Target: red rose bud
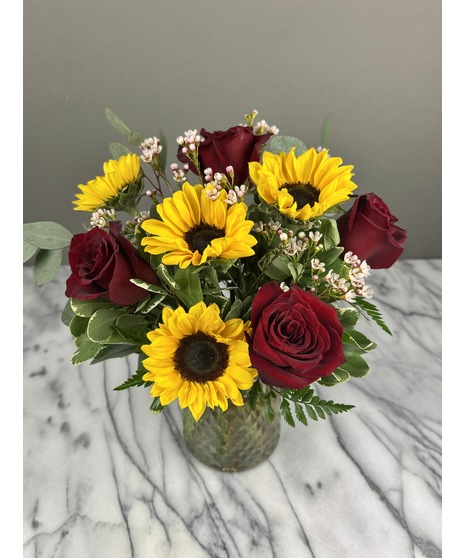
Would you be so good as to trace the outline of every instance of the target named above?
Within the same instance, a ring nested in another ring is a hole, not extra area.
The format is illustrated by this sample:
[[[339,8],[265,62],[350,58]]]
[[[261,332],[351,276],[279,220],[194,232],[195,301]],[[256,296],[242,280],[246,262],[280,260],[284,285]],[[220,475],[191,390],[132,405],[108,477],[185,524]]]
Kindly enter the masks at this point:
[[[265,283],[259,290],[252,304],[251,320],[253,333],[253,338],[249,340],[249,351],[252,365],[257,369],[261,382],[279,387],[292,388],[302,388],[322,377],[330,375],[336,368],[345,362],[341,338],[343,333],[343,328],[338,319],[336,308],[322,301],[310,292],[294,286],[286,292],[282,291],[277,282]]]
[[[66,283],[66,297],[87,300],[100,297],[119,305],[125,306],[135,304],[147,296],[147,291],[131,283],[129,279],[136,278],[155,285],[158,281],[158,277],[148,264],[138,255],[136,250],[133,246],[121,233],[122,226],[118,220],[109,224],[109,234],[97,226],[86,233],[78,234],[72,237],[68,258],[72,273]]]
[[[245,183],[249,176],[248,167],[248,162],[258,162],[260,157],[260,147],[266,143],[273,134],[254,135],[252,126],[236,126],[224,131],[207,132],[203,127],[199,133],[204,139],[199,148],[199,160],[202,173],[206,168],[212,168],[213,174],[218,173],[228,174],[226,168],[231,165],[234,170],[234,185],[240,186]],[[179,147],[177,156],[181,162],[188,163],[191,171],[197,174],[197,170],[182,152],[182,147]]]
[[[344,253],[350,251],[362,260],[366,260],[370,267],[374,269],[388,268],[392,266],[403,252],[403,245],[408,237],[406,231],[396,225],[397,218],[393,216],[384,201],[375,194],[371,193],[358,197],[349,211],[337,220],[337,224],[340,236],[340,245],[344,247]]]

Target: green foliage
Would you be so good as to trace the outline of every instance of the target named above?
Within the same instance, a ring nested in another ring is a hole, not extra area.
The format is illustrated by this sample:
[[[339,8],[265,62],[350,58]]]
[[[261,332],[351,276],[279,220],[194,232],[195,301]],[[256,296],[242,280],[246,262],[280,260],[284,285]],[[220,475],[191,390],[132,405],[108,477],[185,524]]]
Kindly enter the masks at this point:
[[[297,157],[302,154],[309,149],[304,144],[300,139],[290,136],[278,136],[280,135],[271,137],[267,145],[266,150],[274,154],[278,154],[282,152],[288,153],[294,146],[295,149],[294,153]]]
[[[344,329],[351,329],[357,324],[359,320],[359,316],[360,316],[358,311],[352,308],[338,308],[337,311],[339,320]]]
[[[144,139],[143,135],[139,132],[133,131],[129,128],[119,115],[116,114],[111,108],[107,107],[105,110],[105,115],[107,120],[118,132],[124,136],[129,144],[135,146],[139,145]]]
[[[355,303],[356,307],[357,306],[376,322],[384,331],[390,335],[393,335],[389,328],[384,322],[380,312],[376,306],[370,302],[363,298],[357,296]]]
[[[112,142],[114,143],[110,143],[109,149],[111,154],[114,159],[118,159],[122,156],[127,155],[132,153],[127,147],[122,144],[117,142]]]
[[[152,413],[157,414],[161,413],[163,411],[164,407],[161,403],[159,397],[155,397],[150,406],[150,411],[151,409]]]
[[[338,246],[340,241],[340,237],[336,221],[333,219],[322,219],[319,229],[323,236],[321,240],[324,250],[327,251],[333,248]]]
[[[39,249],[34,264],[34,280],[37,285],[43,285],[53,280],[59,272],[62,261],[62,250],[53,250]]]
[[[68,247],[73,236],[71,232],[61,225],[57,223],[48,221],[23,224],[23,241],[37,248],[48,250],[53,250],[62,249]]]
[[[328,416],[345,412],[355,407],[354,406],[345,404],[336,403],[332,400],[323,400],[316,396],[313,388],[309,386],[304,388],[292,390],[293,389],[272,388],[273,392],[281,396],[280,411],[286,423],[294,428],[296,424],[294,416],[303,424],[307,426],[308,422],[304,409],[310,419],[316,421],[320,419],[324,419]]]
[[[327,114],[324,119],[322,125],[320,135],[320,143],[323,148],[329,149],[331,139],[332,135],[333,123],[333,119],[331,114]]]
[[[202,301],[203,297],[201,284],[199,274],[191,273],[189,269],[180,269],[174,274],[174,280],[178,287],[176,294],[177,298],[189,308],[197,303]]]
[[[115,391],[121,391],[127,389],[131,387],[147,387],[154,382],[143,380],[143,376],[148,372],[144,369],[136,371],[134,375],[129,378],[124,382],[120,385],[114,388]]]
[[[23,263],[27,262],[30,259],[35,255],[38,249],[37,247],[27,242],[23,241]]]

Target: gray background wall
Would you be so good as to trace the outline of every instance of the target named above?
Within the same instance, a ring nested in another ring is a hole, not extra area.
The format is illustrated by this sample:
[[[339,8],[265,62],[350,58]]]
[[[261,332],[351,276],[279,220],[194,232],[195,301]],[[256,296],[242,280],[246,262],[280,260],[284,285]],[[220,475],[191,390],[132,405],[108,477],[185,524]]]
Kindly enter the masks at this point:
[[[198,0],[187,2],[176,0],[25,0],[23,7],[24,191],[24,222],[53,220],[78,233],[89,215],[72,210],[77,186],[102,173],[102,163],[110,158],[108,143],[123,139],[105,120],[104,107],[112,107],[132,128],[150,137],[163,128],[169,140],[168,162],[175,162],[175,138],[189,128],[223,129],[241,122],[245,113],[257,108],[260,118],[278,126],[282,134],[296,136],[309,145],[319,146],[320,127],[325,114],[332,113],[334,122],[332,152],[355,166],[357,193],[375,192],[387,203],[409,235],[403,258],[441,257],[441,8],[440,0]]]

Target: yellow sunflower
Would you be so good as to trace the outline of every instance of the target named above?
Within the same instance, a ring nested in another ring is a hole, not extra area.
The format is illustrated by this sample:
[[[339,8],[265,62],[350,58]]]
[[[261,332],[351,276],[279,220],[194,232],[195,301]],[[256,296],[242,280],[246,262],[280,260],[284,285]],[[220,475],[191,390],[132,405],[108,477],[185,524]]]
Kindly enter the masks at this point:
[[[358,187],[351,180],[353,166],[348,165],[342,166],[342,159],[338,157],[328,157],[328,150],[323,150],[318,153],[313,147],[296,158],[293,147],[288,153],[273,154],[269,152],[264,152],[262,164],[255,162],[249,163],[249,171],[252,181],[256,184],[259,196],[270,205],[276,205],[281,213],[293,219],[304,220],[319,217],[332,207],[349,199],[349,194]]]
[[[162,220],[148,219],[143,222],[142,228],[151,235],[142,239],[141,243],[147,252],[154,254],[165,254],[161,261],[167,265],[178,265],[184,269],[191,264],[197,266],[211,259],[233,259],[254,255],[252,248],[258,241],[249,233],[254,223],[246,218],[247,207],[243,202],[229,205],[225,202],[227,195],[226,190],[221,190],[217,199],[213,201],[207,197],[201,185],[193,186],[186,182],[181,191],[175,192],[172,198],[167,198],[156,207]]]
[[[120,156],[119,160],[111,160],[103,164],[104,176],[99,176],[85,184],[78,186],[82,193],[76,195],[77,200],[73,202],[75,210],[90,211],[95,211],[100,208],[106,206],[117,197],[125,187],[137,180],[140,174],[140,157],[134,154]]]
[[[162,405],[166,406],[177,398],[182,409],[188,407],[197,422],[207,407],[213,408],[219,406],[223,412],[228,408],[229,399],[236,407],[244,404],[241,392],[250,388],[257,373],[251,366],[248,347],[244,334],[247,325],[240,319],[233,319],[222,322],[217,304],[208,306],[203,302],[199,302],[187,311],[180,307],[175,310],[165,307],[162,314],[162,322],[157,329],[147,334],[150,344],[142,346],[142,351],[148,356],[143,362],[147,372],[142,379],[152,382],[151,393],[152,397],[159,397]]]

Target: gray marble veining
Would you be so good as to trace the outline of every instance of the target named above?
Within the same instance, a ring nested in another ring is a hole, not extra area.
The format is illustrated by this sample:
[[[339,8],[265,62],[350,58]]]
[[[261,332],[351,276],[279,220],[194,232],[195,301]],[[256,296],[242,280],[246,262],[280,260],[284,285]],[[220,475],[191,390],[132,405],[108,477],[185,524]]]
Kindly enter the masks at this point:
[[[380,346],[366,357],[373,369],[367,378],[320,390],[320,396],[356,405],[350,412],[294,429],[283,423],[280,441],[271,459],[254,469],[240,473],[217,473],[194,460],[183,446],[180,410],[173,404],[157,417],[149,413],[150,391],[140,387],[116,393],[113,388],[133,373],[135,363],[132,357],[76,367],[70,364],[75,342],[59,317],[66,301],[63,291],[68,269],[63,268],[55,282],[42,287],[33,286],[31,267],[24,267],[24,558],[383,558],[432,558],[441,557],[441,260],[404,260],[389,270],[374,270],[369,280],[375,291],[374,301],[393,333],[392,338],[370,321],[363,328]]]

